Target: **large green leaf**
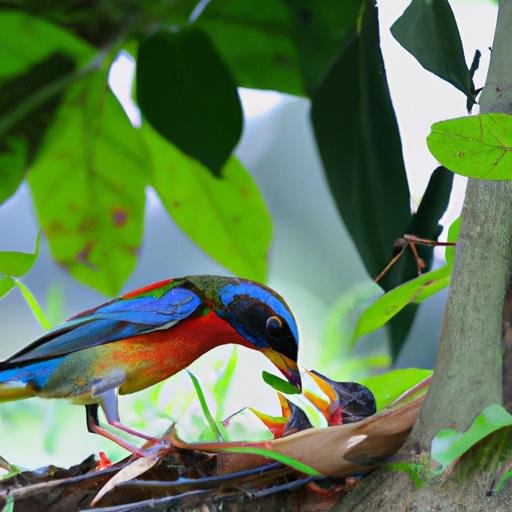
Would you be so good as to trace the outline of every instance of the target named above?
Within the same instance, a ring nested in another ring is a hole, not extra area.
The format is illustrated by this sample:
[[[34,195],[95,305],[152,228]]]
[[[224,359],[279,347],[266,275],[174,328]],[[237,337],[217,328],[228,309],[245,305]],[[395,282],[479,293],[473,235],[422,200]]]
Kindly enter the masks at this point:
[[[25,140],[16,138],[10,139],[7,138],[0,142],[0,204],[16,192],[24,177],[25,166],[27,151],[27,145]]]
[[[235,83],[228,70],[207,36],[199,30],[187,28],[177,32],[162,30],[152,35],[140,44],[137,62],[137,101],[146,118],[158,132],[183,151],[201,162],[219,176],[221,169],[236,145],[241,134],[243,120],[241,107]]]
[[[432,375],[432,371],[423,369],[411,368],[399,369],[382,374],[364,378],[360,382],[369,388],[372,392],[375,398],[378,411],[390,404],[404,393],[428,377]]]
[[[329,183],[339,211],[353,239],[370,275],[375,276],[385,267],[391,256],[394,241],[404,233],[410,217],[409,193],[401,149],[400,138],[383,68],[379,44],[377,12],[371,0],[366,0],[363,14],[358,27],[346,49],[336,61],[313,97],[312,118],[317,142]]]
[[[44,92],[49,90],[62,77],[73,70],[76,65],[85,63],[92,55],[93,49],[70,32],[39,19],[17,11],[5,10],[0,12],[0,200],[0,204],[14,193],[22,180],[28,163],[37,150],[37,146],[51,119],[52,114],[58,103],[59,97],[55,94],[44,96]]]
[[[455,19],[448,0],[413,0],[399,19],[391,26],[391,32],[397,41],[416,58],[423,67],[450,83],[466,95],[471,104],[475,102],[475,90],[470,72],[466,64],[462,43]]]
[[[265,282],[267,271],[267,254],[271,240],[271,218],[258,189],[251,177],[235,157],[231,157],[222,170],[221,178],[216,178],[202,165],[175,148],[144,123],[142,129],[143,134],[152,158],[154,169],[154,186],[167,210],[181,229],[204,251],[236,275]]]
[[[14,278],[20,277],[28,273],[35,263],[39,254],[40,236],[38,235],[36,239],[34,253],[29,253],[13,251],[0,251],[0,298],[4,296],[11,291],[17,285],[21,288],[27,288]]]
[[[466,432],[459,432],[453,429],[446,429],[442,430],[435,435],[432,441],[431,455],[433,460],[438,462],[445,469],[483,439],[499,429],[512,426],[512,416],[502,405],[496,404],[491,404],[484,409],[475,419]]]
[[[359,319],[353,335],[353,342],[362,336],[381,328],[402,310],[407,304],[421,302],[448,285],[452,267],[447,264],[440,268],[421,275],[391,290],[378,299],[363,312]]]
[[[260,89],[268,89],[296,95],[304,95],[305,91],[302,80],[297,51],[294,42],[292,24],[289,14],[282,0],[267,0],[263,2],[256,0],[224,0],[209,2],[204,10],[194,23],[208,33],[215,46],[233,74],[238,86]],[[193,5],[198,5],[194,0]]]
[[[324,0],[320,2],[313,3],[309,0],[284,0],[291,15],[294,38],[299,54],[299,60],[306,89],[309,95],[313,94],[342,50],[346,40],[355,28],[358,16],[361,10],[362,0],[351,0],[343,2],[336,0]]]
[[[116,295],[133,269],[142,237],[145,196],[145,187],[149,179],[148,160],[138,132],[132,127],[118,102],[108,88],[105,73],[98,73],[72,86],[66,95],[44,140],[37,158],[29,172],[29,180],[40,224],[47,238],[55,260],[80,281],[91,286],[108,295]]]
[[[504,113],[490,113],[442,121],[434,124],[427,139],[428,147],[435,158],[443,165],[455,173],[474,178],[494,180],[505,180],[512,179],[512,116]]]
[[[0,204],[14,193],[21,182],[29,162],[37,150],[41,138],[50,123],[51,119],[60,99],[59,94],[40,101],[30,112],[25,112],[26,105],[36,95],[66,74],[72,71],[74,67],[73,60],[64,54],[56,53],[36,63],[19,75],[9,78],[0,84],[0,174],[2,178],[0,182]]]
[[[92,48],[86,43],[69,32],[39,18],[33,17],[18,11],[10,10],[2,10],[0,14],[0,80],[7,76],[20,74],[35,63],[44,59],[54,52],[64,53],[74,59],[77,64],[84,64],[92,56]]]
[[[39,235],[36,240],[34,253],[30,253],[11,251],[0,251],[0,274],[15,277],[20,277],[28,273],[35,263],[39,254],[40,238]]]
[[[313,97],[312,118],[317,142],[329,183],[339,211],[371,277],[377,276],[391,259],[395,240],[404,234],[410,219],[410,200],[398,129],[388,90],[379,44],[377,11],[371,0],[365,0],[362,15],[348,42]],[[414,269],[413,265],[404,261],[380,282],[385,291],[390,289],[411,276]],[[401,346],[414,317],[414,310],[394,321],[393,337],[397,346]],[[404,275],[402,264],[406,270]]]
[[[11,276],[7,276],[3,275],[5,276],[0,276],[0,298],[4,296],[14,288],[16,284],[16,282]]]

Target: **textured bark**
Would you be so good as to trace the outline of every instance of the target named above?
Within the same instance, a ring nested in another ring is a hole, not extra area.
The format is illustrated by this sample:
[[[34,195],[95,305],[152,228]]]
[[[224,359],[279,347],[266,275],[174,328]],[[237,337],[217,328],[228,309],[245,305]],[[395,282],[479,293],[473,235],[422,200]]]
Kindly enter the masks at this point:
[[[497,496],[487,496],[486,492],[492,482],[492,478],[482,474],[476,474],[463,484],[455,479],[444,482],[434,483],[421,489],[415,489],[408,475],[404,473],[389,473],[379,472],[368,477],[363,484],[352,493],[344,497],[341,503],[335,510],[342,512],[449,512],[509,512],[512,498],[512,493],[509,488]]]
[[[502,342],[503,346],[503,373],[502,377],[503,393],[503,404],[508,411],[512,413],[512,283],[509,282],[503,310],[503,338]]]
[[[433,382],[411,438],[423,449],[428,449],[433,435],[442,428],[451,427],[460,430],[466,429],[478,413],[486,406],[492,403],[502,403],[502,313],[510,266],[512,223],[512,182],[479,182],[472,180],[468,185],[462,216],[462,221],[453,276],[441,336],[441,340]]]

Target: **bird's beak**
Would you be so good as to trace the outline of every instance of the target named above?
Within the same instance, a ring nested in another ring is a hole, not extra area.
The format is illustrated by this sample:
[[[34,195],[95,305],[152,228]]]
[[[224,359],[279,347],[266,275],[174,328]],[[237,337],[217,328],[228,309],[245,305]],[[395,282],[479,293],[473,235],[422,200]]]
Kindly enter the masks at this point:
[[[302,387],[300,373],[297,363],[285,356],[281,354],[273,349],[269,348],[262,349],[262,351],[274,364],[281,372],[291,384],[301,391]]]

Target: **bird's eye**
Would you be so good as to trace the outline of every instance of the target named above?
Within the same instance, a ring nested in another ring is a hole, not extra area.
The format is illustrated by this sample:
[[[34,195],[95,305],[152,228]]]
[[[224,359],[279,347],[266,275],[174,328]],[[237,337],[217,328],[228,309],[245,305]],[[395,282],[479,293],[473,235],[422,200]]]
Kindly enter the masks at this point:
[[[228,307],[230,322],[240,334],[252,342],[258,347],[269,347],[289,358],[296,362],[297,358],[297,341],[294,336],[287,321],[276,313],[272,308],[263,302],[247,296],[243,295],[237,297],[230,303]]]
[[[266,330],[269,331],[277,331],[283,328],[283,324],[280,318],[276,316],[270,316],[266,321]]]

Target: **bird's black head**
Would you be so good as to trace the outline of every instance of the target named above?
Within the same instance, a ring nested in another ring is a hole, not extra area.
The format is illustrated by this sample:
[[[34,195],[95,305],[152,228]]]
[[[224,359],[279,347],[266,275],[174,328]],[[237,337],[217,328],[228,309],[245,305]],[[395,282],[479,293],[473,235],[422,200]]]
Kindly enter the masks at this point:
[[[233,328],[250,344],[256,349],[261,351],[276,365],[289,381],[300,389],[301,384],[299,371],[297,366],[298,348],[298,330],[292,314],[286,303],[276,292],[265,286],[252,281],[237,279],[232,279],[218,290],[218,308],[216,313],[230,323]]]

